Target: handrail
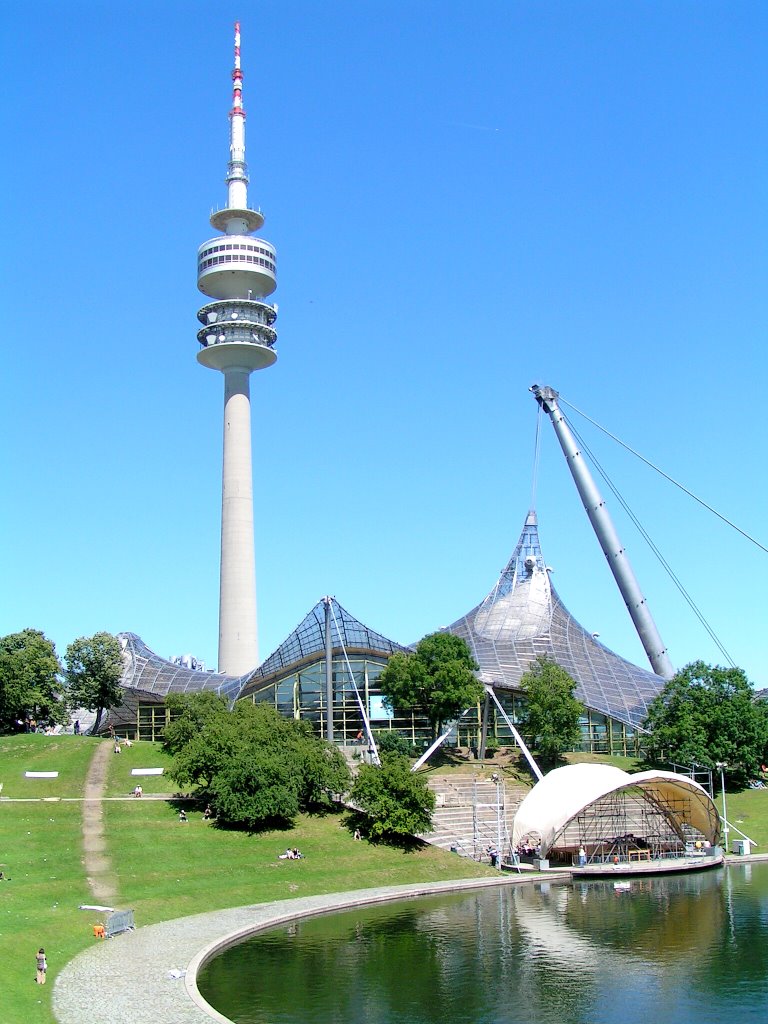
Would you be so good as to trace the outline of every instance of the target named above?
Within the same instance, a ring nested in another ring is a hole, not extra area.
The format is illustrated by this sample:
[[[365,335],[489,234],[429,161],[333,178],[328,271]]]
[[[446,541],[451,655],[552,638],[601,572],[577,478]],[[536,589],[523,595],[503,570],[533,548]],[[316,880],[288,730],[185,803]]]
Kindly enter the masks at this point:
[[[759,846],[759,844],[748,836],[737,827],[729,822],[724,818],[720,815],[720,821],[730,830],[738,832],[742,837],[750,842],[754,846]]]

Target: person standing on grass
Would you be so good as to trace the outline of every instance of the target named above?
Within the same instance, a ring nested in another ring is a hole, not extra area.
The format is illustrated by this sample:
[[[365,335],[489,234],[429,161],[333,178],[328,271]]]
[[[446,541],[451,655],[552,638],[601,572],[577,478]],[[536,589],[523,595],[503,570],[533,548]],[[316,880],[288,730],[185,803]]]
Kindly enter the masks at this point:
[[[46,983],[47,962],[44,949],[41,947],[38,951],[36,957],[36,982],[41,985]]]

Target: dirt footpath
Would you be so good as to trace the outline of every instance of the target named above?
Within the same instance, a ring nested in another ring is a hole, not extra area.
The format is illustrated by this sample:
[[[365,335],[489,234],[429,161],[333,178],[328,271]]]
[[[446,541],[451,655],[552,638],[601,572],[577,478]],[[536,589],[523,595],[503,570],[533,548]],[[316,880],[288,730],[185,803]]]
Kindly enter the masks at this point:
[[[114,905],[117,897],[117,879],[108,855],[104,825],[103,804],[107,767],[113,748],[111,742],[105,741],[98,746],[90,764],[85,783],[82,823],[83,845],[84,854],[83,862],[89,886],[95,903],[109,905]]]

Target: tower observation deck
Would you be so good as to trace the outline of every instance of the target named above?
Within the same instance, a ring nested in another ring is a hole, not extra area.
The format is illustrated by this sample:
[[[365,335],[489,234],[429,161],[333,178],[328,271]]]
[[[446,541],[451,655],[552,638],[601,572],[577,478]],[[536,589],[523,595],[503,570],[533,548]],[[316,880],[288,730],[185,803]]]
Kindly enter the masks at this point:
[[[248,174],[245,159],[245,112],[242,101],[243,76],[240,64],[240,25],[235,23],[235,34],[232,107],[230,111],[230,155],[226,179],[228,193],[226,208],[214,211],[209,222],[220,234],[204,242],[198,249],[197,280],[199,290],[211,299],[196,314],[203,327],[196,334],[201,347],[196,357],[201,364],[225,374],[218,671],[228,674],[241,675],[258,664],[249,377],[252,372],[270,366],[276,361],[274,324],[278,308],[266,300],[276,288],[276,253],[273,244],[252,235],[265,223],[261,211],[248,207]]]

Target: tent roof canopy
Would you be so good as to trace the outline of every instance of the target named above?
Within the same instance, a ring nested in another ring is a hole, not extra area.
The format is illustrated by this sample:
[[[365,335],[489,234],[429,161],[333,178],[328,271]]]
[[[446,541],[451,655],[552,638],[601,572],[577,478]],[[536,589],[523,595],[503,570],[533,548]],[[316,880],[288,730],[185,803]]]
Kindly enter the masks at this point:
[[[546,857],[567,824],[589,807],[610,794],[628,790],[640,790],[644,797],[664,812],[677,832],[681,832],[682,821],[677,818],[673,821],[675,802],[682,796],[687,797],[685,823],[696,829],[715,846],[720,839],[720,823],[718,812],[708,793],[697,783],[686,776],[675,773],[655,770],[631,774],[611,765],[581,763],[553,770],[537,783],[520,805],[514,820],[512,843],[515,847],[526,837],[536,833],[541,838],[541,856]]]

